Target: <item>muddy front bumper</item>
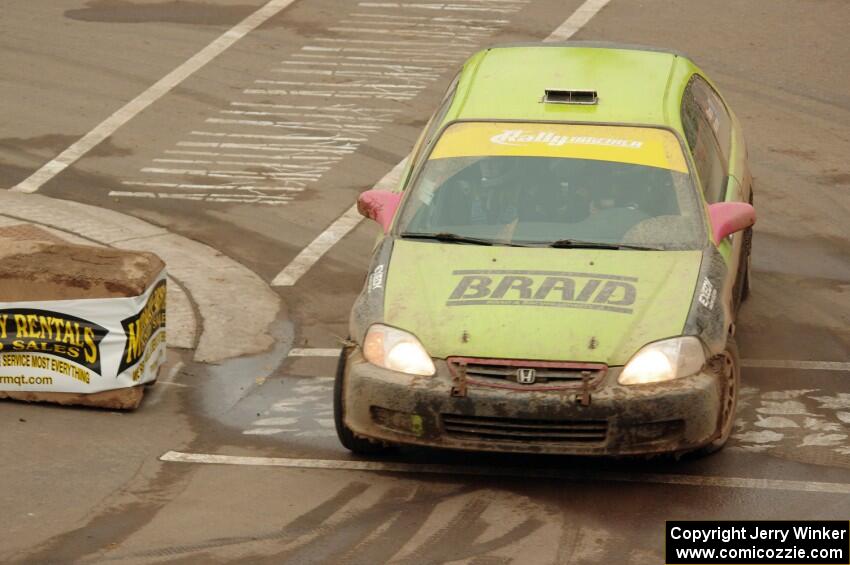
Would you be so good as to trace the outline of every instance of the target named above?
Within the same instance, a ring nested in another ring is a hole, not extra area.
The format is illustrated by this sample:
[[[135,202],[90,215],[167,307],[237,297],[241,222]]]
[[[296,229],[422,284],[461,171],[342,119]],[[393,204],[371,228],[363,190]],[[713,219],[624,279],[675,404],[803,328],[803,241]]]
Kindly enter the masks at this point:
[[[345,423],[357,435],[393,443],[467,450],[586,455],[628,455],[683,451],[700,447],[713,439],[718,429],[721,395],[718,377],[712,373],[703,373],[657,385],[622,386],[617,383],[620,368],[611,368],[590,393],[589,404],[579,390],[531,391],[468,385],[464,396],[452,396],[453,379],[446,361],[435,360],[437,374],[431,377],[413,376],[383,369],[366,362],[356,348],[349,355],[345,373],[343,395]]]

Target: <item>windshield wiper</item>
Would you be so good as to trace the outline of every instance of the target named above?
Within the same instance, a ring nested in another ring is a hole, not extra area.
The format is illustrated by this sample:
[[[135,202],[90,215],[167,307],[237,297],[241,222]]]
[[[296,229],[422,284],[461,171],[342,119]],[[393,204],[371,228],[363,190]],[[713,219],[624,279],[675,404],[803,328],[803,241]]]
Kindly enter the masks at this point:
[[[404,232],[399,235],[403,238],[418,239],[431,239],[446,242],[467,243],[471,244],[492,246],[495,242],[491,240],[465,236],[457,234],[445,232],[434,233]]]
[[[586,241],[571,239],[563,239],[550,242],[518,241],[499,241],[473,237],[447,232],[428,233],[424,232],[404,232],[399,235],[403,238],[416,239],[427,239],[455,243],[464,243],[489,246],[498,245],[520,247],[542,247],[565,248],[584,248],[605,249],[660,250],[659,248],[626,244],[622,244]]]
[[[495,240],[474,237],[445,232],[432,233],[412,232],[402,232],[399,237],[414,239],[430,239],[445,242],[467,243],[471,244],[491,246],[495,245],[499,246],[526,247],[530,246],[523,242],[518,242]]]
[[[587,241],[572,239],[562,239],[554,241],[542,244],[542,245],[555,248],[582,248],[605,249],[610,249],[614,250],[619,249],[644,250],[662,250],[657,247],[644,246],[620,243],[611,243]]]

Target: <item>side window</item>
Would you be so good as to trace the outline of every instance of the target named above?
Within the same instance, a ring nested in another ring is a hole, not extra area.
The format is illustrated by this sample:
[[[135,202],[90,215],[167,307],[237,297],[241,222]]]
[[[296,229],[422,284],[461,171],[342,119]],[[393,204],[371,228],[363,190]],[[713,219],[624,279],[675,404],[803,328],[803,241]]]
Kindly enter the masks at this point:
[[[698,83],[693,79],[686,89],[683,96],[681,114],[683,126],[688,144],[692,153],[699,178],[703,188],[706,200],[709,204],[722,201],[725,193],[726,175],[726,167],[713,129],[706,114],[698,103],[693,86]]]
[[[703,79],[696,74],[691,81],[691,86],[695,101],[711,127],[723,155],[724,159],[727,163],[730,157],[731,147],[731,118],[722,100],[713,88]]]

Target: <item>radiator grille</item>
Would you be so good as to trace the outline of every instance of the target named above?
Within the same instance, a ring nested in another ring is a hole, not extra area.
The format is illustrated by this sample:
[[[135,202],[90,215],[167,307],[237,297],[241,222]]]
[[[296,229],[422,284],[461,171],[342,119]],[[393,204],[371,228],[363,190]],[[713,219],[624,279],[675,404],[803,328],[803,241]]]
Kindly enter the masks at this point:
[[[571,363],[514,360],[502,359],[487,359],[452,357],[448,361],[452,373],[458,377],[462,372],[471,384],[498,386],[506,385],[515,388],[533,389],[548,388],[580,388],[586,385],[592,389],[606,373],[607,366],[603,364]],[[532,369],[534,375],[532,384],[524,384],[519,378],[519,371]]]
[[[608,424],[606,420],[549,420],[489,417],[442,414],[442,423],[447,434],[454,437],[480,440],[530,442],[599,443],[604,442],[607,436]]]

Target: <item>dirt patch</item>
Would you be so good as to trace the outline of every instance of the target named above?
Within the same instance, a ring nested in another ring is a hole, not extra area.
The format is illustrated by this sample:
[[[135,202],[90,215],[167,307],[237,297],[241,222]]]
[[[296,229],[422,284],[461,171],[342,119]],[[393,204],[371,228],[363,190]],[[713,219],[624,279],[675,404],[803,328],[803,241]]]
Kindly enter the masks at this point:
[[[14,137],[0,138],[0,149],[27,153],[31,150],[40,150],[45,149],[55,153],[59,153],[81,138],[83,134],[76,135],[54,134],[47,134],[28,138],[20,138]],[[112,139],[107,139],[91,150],[90,155],[103,157],[114,156],[127,156],[133,154],[132,150],[115,145]]]
[[[850,173],[846,172],[837,172],[833,173],[829,173],[816,176],[816,181],[820,184],[831,186],[846,185],[850,185]]]
[[[62,150],[80,137],[75,135],[53,134],[44,135],[26,138],[20,138],[12,137],[0,139],[0,147],[11,149],[41,149]]]
[[[139,406],[144,394],[144,384],[133,387],[86,394],[80,393],[63,393],[36,391],[0,391],[0,399],[10,399],[27,402],[47,402],[62,405],[73,405],[125,410],[134,410]]]
[[[814,161],[816,158],[817,152],[812,150],[804,150],[792,148],[779,148],[771,147],[768,151],[802,159],[808,161]]]
[[[153,254],[42,241],[22,241],[4,238],[0,258],[0,301],[25,301],[128,297],[141,295],[164,267],[163,262]]]
[[[31,224],[21,224],[0,227],[0,238],[19,240],[24,240],[41,241],[49,243],[61,244],[65,244],[66,241],[46,230],[38,226]]]
[[[155,22],[200,25],[234,25],[256,10],[258,6],[248,5],[219,5],[202,2],[170,1],[155,3],[140,3],[124,0],[92,0],[87,3],[85,8],[64,11],[64,16],[70,19],[91,22],[124,23],[146,23]]]

